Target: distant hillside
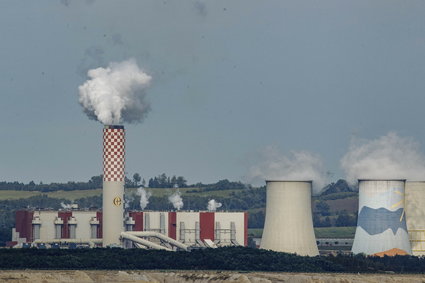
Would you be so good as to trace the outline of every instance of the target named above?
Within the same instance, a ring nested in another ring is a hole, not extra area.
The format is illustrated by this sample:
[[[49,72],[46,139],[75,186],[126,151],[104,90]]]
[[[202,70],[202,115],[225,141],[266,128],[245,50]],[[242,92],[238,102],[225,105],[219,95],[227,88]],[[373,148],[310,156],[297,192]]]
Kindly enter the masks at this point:
[[[232,182],[225,179],[213,184],[206,184],[198,183],[199,188],[193,185],[185,188],[178,188],[184,203],[183,210],[206,210],[209,200],[213,199],[223,205],[218,210],[231,211],[248,211],[249,215],[248,228],[263,228],[265,216],[266,196],[266,190],[265,186],[257,188],[238,182]],[[19,209],[32,208],[45,208],[58,209],[67,204],[76,203],[81,209],[92,208],[102,208],[102,189],[82,189],[56,190],[45,192],[38,190],[27,191],[20,188],[16,190],[5,190],[3,187],[0,191],[0,244],[10,239],[10,231],[14,224],[14,211]],[[314,196],[312,200],[313,222],[316,227],[329,227],[336,226],[341,227],[356,226],[356,221],[358,205],[358,192],[344,180],[338,180],[337,182],[327,185],[319,196]],[[176,192],[177,188],[145,188],[151,195],[146,210],[172,210],[173,208],[167,197]],[[137,191],[141,188],[125,188],[126,208],[132,210],[140,210],[140,196]],[[55,186],[44,185],[51,189]]]
[[[324,187],[320,195],[322,196],[331,194],[348,192],[352,192],[356,191],[356,188],[353,187],[348,184],[346,180],[340,179],[335,183],[332,183]]]

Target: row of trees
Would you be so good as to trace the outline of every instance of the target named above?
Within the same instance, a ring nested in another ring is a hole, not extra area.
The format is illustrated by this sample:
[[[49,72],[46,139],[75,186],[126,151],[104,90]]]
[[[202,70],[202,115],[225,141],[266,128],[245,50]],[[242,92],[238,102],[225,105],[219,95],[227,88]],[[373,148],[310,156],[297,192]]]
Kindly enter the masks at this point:
[[[175,175],[171,177],[169,176],[167,177],[165,173],[164,173],[152,178],[150,178],[148,183],[148,187],[151,188],[183,188],[187,187],[187,180],[182,176],[180,176],[176,177]]]
[[[244,188],[251,188],[251,185],[246,185],[240,182],[232,182],[226,179],[211,184],[195,183],[197,184],[188,185],[185,177],[173,175],[174,176],[168,176],[164,173],[149,179],[148,182],[138,173],[134,173],[131,179],[125,176],[125,186],[129,188],[134,187],[165,188],[184,188],[188,187],[201,188],[206,191],[239,189]],[[79,190],[88,190],[102,188],[103,176],[104,175],[92,176],[87,182],[75,182],[71,181],[66,183],[55,183],[45,184],[41,182],[37,184],[33,181],[31,181],[27,184],[15,181],[16,182],[0,182],[0,190],[36,191],[47,192],[62,190],[66,191]]]
[[[38,185],[33,181],[31,181],[27,184],[21,183],[16,181],[14,182],[0,182],[0,190],[7,190],[30,191],[35,191],[48,192],[62,190],[66,191],[79,190],[89,190],[98,188],[102,187],[102,183],[103,175],[93,176],[89,181],[85,182],[75,182],[71,181],[66,183],[57,183],[43,184],[41,181]]]
[[[76,182],[70,181],[66,183],[55,183],[45,184],[41,182],[37,184],[33,181],[31,181],[27,184],[15,181],[16,182],[5,182],[7,181],[0,182],[0,190],[34,191],[49,192],[63,190],[63,191],[82,190],[89,190],[101,188],[103,180],[103,175],[97,175],[99,176],[94,176],[86,182]],[[153,188],[166,188],[181,187],[179,188],[187,187],[187,180],[182,176],[175,177],[177,176],[168,177],[164,174],[159,175],[159,176],[149,179],[148,187]],[[132,179],[125,177],[125,187],[133,187],[146,186],[146,180],[142,179],[139,173],[135,173],[132,177]]]
[[[401,273],[425,273],[425,259],[411,256],[379,257],[368,257],[361,255],[347,255],[304,257],[290,254],[258,249],[238,247],[224,247],[226,248],[192,250],[191,252],[172,252],[156,250],[130,249],[78,249],[74,250],[54,249],[41,250],[33,249],[0,249],[0,268],[5,269],[79,269],[94,270],[98,269],[109,270],[147,270],[154,269],[165,270],[169,269],[176,270],[220,270],[253,271],[296,272],[323,272],[340,273],[344,272],[355,273],[361,272],[374,273],[394,272]],[[220,281],[228,279],[228,274],[218,274]],[[188,277],[187,280],[194,279]]]

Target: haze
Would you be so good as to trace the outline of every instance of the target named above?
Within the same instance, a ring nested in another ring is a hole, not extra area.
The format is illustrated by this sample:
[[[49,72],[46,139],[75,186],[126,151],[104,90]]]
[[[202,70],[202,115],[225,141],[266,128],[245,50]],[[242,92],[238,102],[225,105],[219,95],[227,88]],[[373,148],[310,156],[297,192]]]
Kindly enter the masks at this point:
[[[134,58],[138,64],[152,79],[147,95],[152,109],[142,124],[127,125],[127,171],[130,176],[137,171],[145,179],[162,173],[185,176],[189,183],[212,182],[222,179],[249,181],[248,169],[262,159],[257,155],[272,145],[282,152],[308,151],[321,156],[332,179],[344,177],[339,162],[348,149],[352,137],[375,139],[392,131],[414,139],[423,148],[425,137],[423,129],[425,76],[425,1],[244,1],[115,1],[109,0],[53,1],[26,1],[10,0],[0,2],[0,81],[1,89],[0,118],[2,122],[0,157],[0,180],[11,181],[59,182],[73,180],[85,180],[102,173],[102,125],[86,117],[78,102],[78,87],[87,81],[87,70]]]

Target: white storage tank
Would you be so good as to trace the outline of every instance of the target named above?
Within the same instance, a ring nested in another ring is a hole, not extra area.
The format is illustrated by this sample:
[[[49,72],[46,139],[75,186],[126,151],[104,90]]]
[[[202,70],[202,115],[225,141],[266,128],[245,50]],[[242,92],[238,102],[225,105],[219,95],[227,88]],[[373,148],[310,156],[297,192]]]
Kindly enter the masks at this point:
[[[270,250],[281,252],[294,253],[304,256],[315,256],[319,254],[314,233],[312,217],[311,201],[312,191],[312,181],[274,181],[266,180],[267,189],[266,212],[265,224],[260,248]]]

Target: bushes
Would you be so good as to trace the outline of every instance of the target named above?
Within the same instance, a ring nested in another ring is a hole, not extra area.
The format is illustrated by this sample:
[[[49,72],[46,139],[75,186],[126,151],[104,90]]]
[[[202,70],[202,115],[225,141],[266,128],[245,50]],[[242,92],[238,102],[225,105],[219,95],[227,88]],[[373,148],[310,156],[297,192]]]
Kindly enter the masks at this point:
[[[232,270],[255,271],[310,272],[364,272],[375,273],[392,271],[402,273],[423,273],[425,269],[425,259],[409,256],[386,257],[382,258],[359,255],[353,256],[342,255],[323,257],[304,257],[291,254],[241,247],[228,247],[224,248],[196,250],[189,252],[174,252],[132,249],[127,250],[121,249],[105,249],[49,250],[25,249],[0,249],[0,268],[5,269],[110,269],[155,269],[204,270]]]

